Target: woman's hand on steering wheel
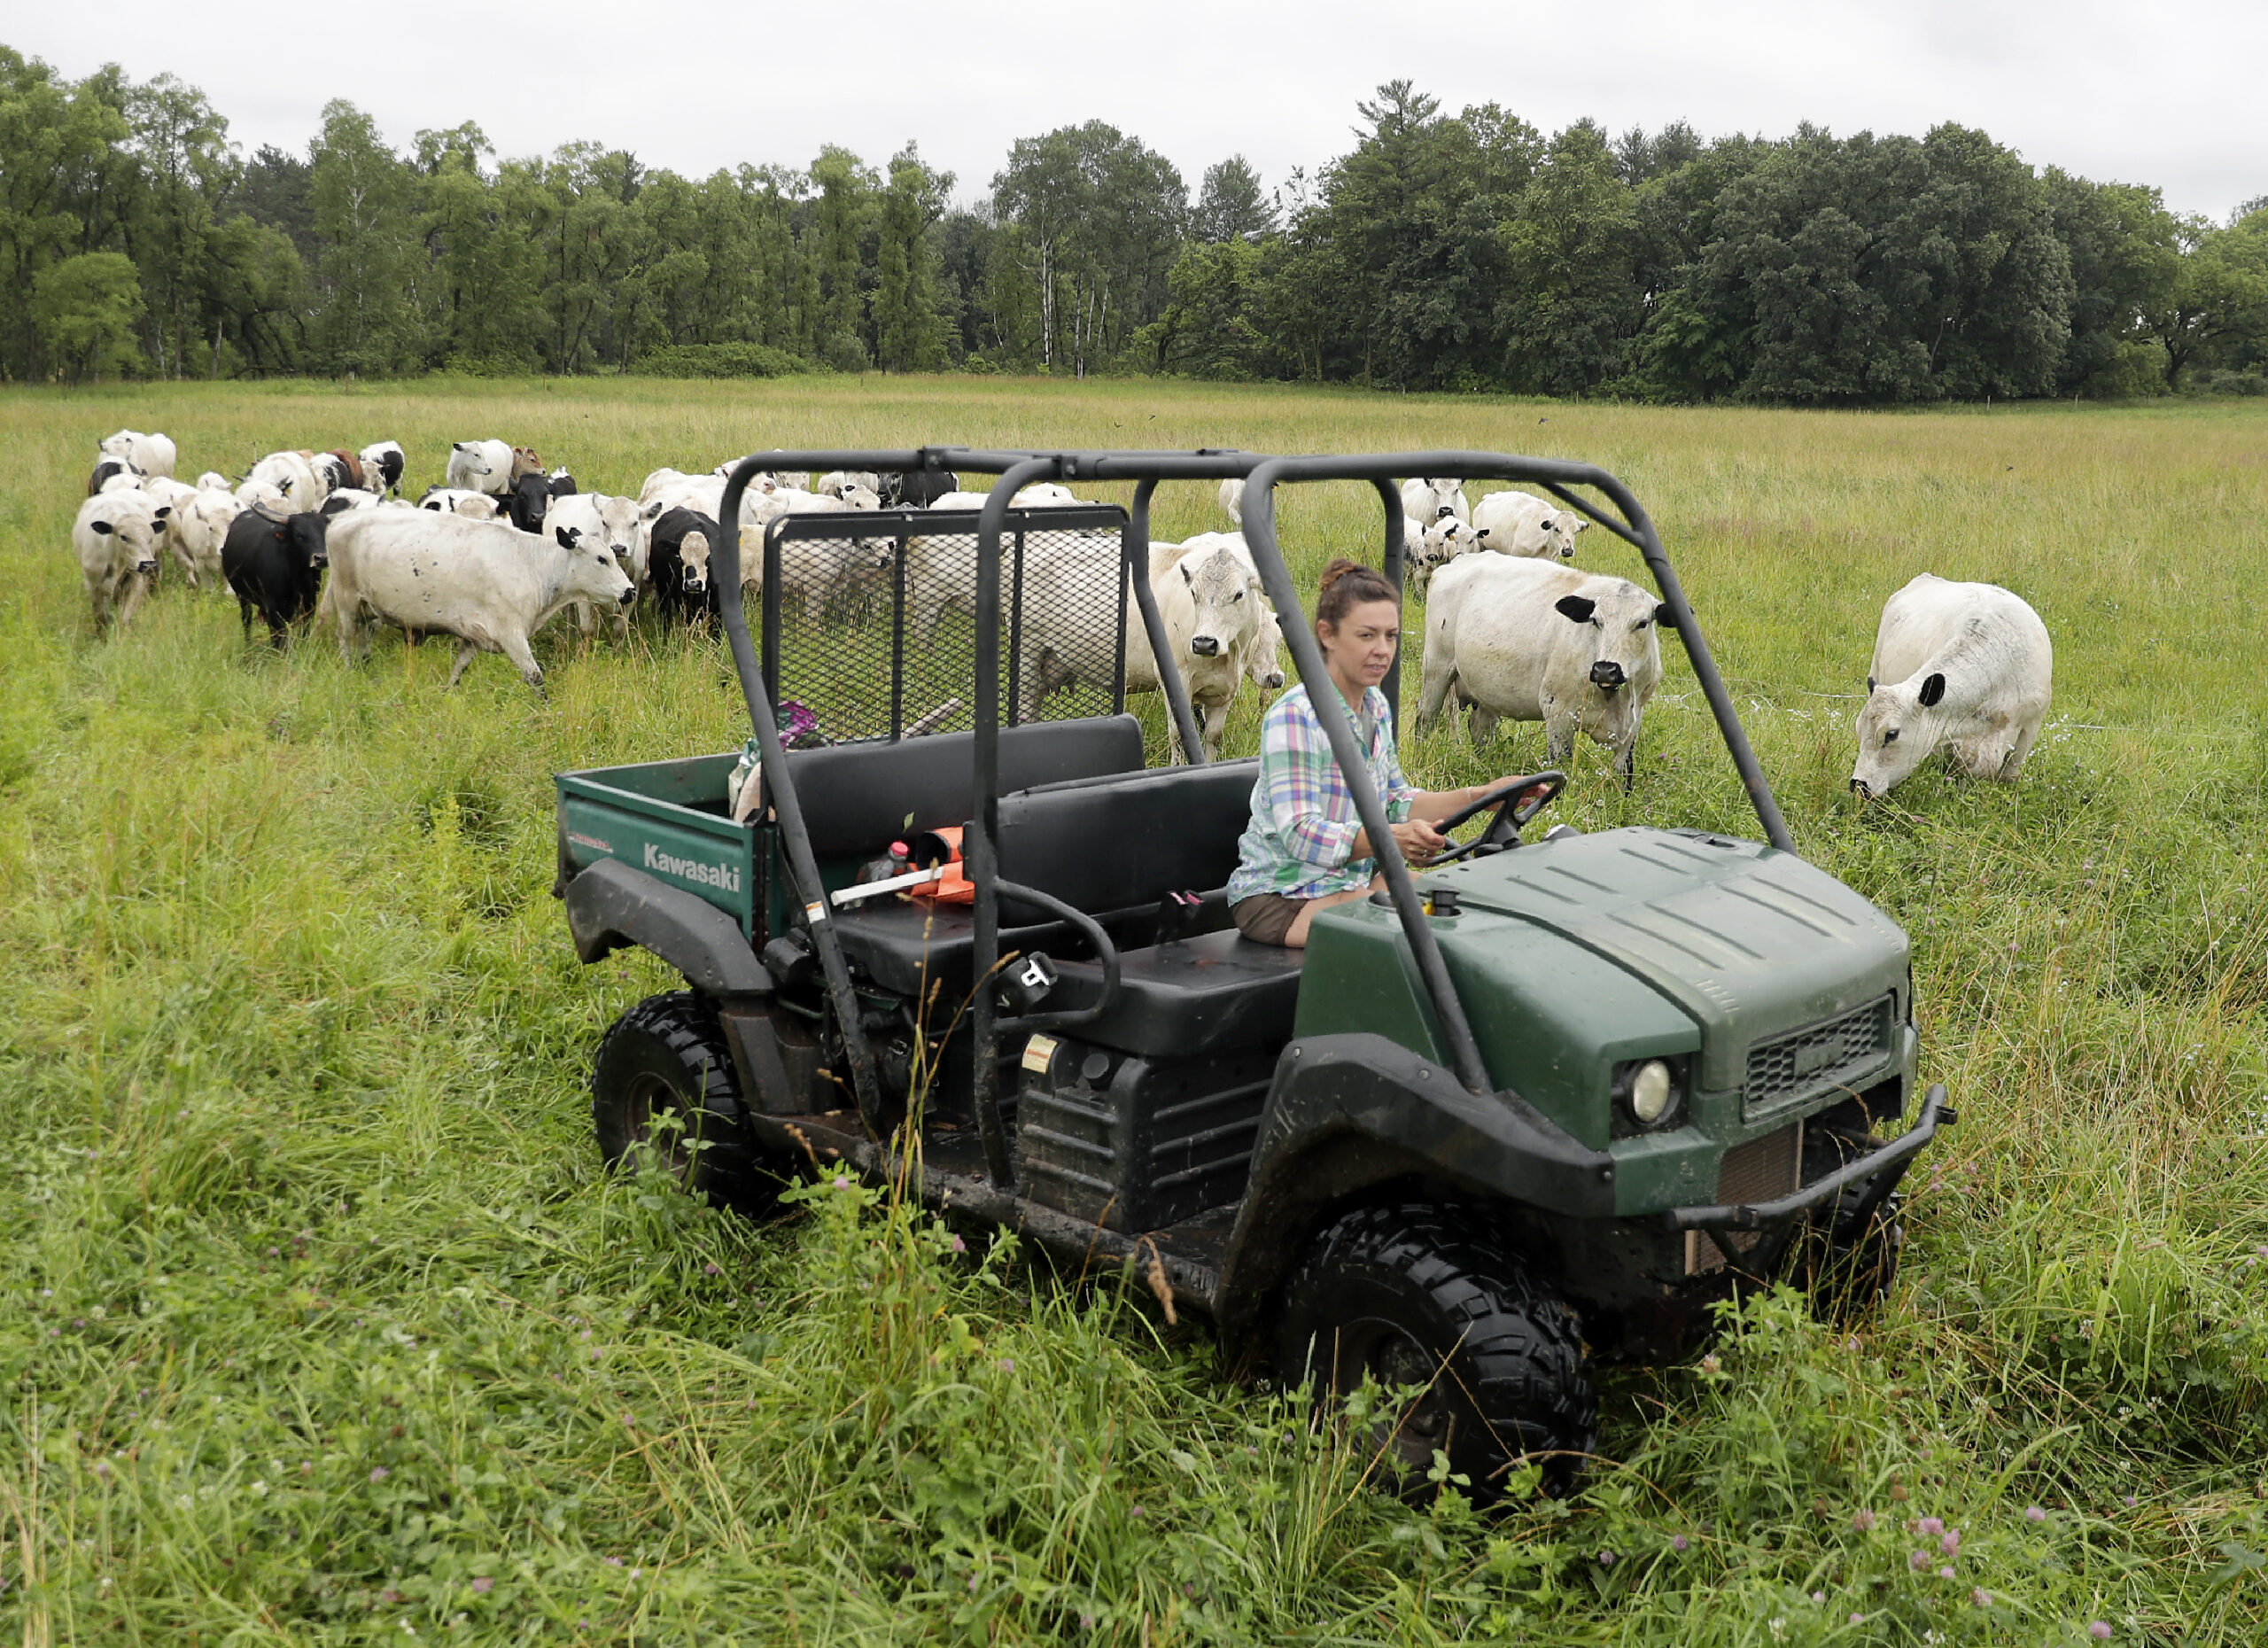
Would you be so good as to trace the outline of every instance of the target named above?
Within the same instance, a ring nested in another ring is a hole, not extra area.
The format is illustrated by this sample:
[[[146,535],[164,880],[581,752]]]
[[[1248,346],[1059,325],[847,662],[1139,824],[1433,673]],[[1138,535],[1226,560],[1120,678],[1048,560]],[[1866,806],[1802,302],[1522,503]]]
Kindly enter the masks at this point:
[[[1488,788],[1484,794],[1433,826],[1443,836],[1493,805],[1498,812],[1487,828],[1471,841],[1445,850],[1427,861],[1426,868],[1457,862],[1487,850],[1495,851],[1517,842],[1520,829],[1558,794],[1567,781],[1564,772],[1551,770],[1505,779]]]

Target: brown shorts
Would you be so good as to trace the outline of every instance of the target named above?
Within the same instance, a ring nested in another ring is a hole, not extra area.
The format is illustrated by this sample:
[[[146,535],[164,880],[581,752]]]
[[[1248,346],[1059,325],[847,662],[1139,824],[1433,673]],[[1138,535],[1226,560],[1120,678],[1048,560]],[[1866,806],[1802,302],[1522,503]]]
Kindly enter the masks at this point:
[[[1274,893],[1262,893],[1247,897],[1231,906],[1231,914],[1237,928],[1247,937],[1254,941],[1283,947],[1291,927],[1309,901]]]

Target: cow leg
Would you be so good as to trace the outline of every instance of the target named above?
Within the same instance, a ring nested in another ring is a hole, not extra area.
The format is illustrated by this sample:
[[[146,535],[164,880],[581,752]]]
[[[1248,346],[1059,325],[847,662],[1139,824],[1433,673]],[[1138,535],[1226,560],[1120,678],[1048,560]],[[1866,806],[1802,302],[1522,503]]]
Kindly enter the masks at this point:
[[[1429,672],[1425,680],[1416,715],[1415,730],[1424,733],[1439,716],[1456,679],[1454,670],[1444,670],[1437,674]]]
[[[1470,702],[1469,733],[1472,745],[1477,750],[1480,745],[1493,737],[1499,718],[1496,711],[1477,702]]]
[[[545,696],[543,672],[532,654],[527,640],[524,635],[513,634],[499,637],[499,648],[517,669],[522,678],[540,697]]]
[[[148,582],[138,571],[128,580],[125,597],[118,615],[117,623],[121,629],[129,624],[138,610],[147,593]]]
[[[452,689],[457,685],[462,674],[480,652],[480,647],[471,640],[460,638],[446,687]]]
[[[252,626],[253,612],[252,602],[239,594],[240,616],[242,620],[244,645],[248,648],[252,641]]]
[[[1573,714],[1562,713],[1548,709],[1546,718],[1547,746],[1547,761],[1553,767],[1565,769],[1573,760],[1579,717]]]

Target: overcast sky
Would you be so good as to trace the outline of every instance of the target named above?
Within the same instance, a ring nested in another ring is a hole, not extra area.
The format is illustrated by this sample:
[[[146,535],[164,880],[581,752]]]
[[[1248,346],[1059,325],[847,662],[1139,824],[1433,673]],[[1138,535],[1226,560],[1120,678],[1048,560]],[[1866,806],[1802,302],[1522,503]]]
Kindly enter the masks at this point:
[[[960,198],[981,197],[1014,138],[1098,117],[1137,136],[1178,164],[1193,190],[1207,164],[1242,152],[1272,186],[1346,150],[1357,102],[1386,78],[1409,77],[1451,109],[1494,99],[1549,132],[1588,114],[1615,130],[1685,119],[1705,136],[1736,131],[1779,136],[1806,119],[1835,130],[1918,133],[1946,120],[1982,128],[2029,159],[2100,179],[2159,184],[2171,206],[2216,216],[2268,191],[2268,137],[2259,68],[2268,58],[2268,5],[2239,0],[1476,0],[1457,4],[1356,4],[1350,0],[1238,0],[1124,5],[1003,0],[983,6],[730,4],[718,0],[554,0],[532,7],[407,0],[318,10],[241,0],[111,0],[93,12],[26,1],[0,28],[0,40],[75,77],[113,59],[137,81],[169,70],[210,95],[247,151],[265,142],[303,152],[327,100],[346,97],[371,113],[398,147],[420,129],[477,121],[502,154],[520,156],[587,138],[692,175],[744,161],[805,165],[830,141],[880,162],[913,137],[931,161],[956,173]]]

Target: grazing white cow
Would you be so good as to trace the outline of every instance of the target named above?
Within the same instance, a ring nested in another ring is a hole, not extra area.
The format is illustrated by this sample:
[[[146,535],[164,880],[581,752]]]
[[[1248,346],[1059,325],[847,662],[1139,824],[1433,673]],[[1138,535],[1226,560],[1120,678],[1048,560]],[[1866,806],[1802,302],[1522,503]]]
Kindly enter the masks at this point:
[[[1415,478],[1404,481],[1400,491],[1406,520],[1428,525],[1440,519],[1451,517],[1470,523],[1472,513],[1460,481],[1453,478]]]
[[[363,470],[363,486],[383,496],[398,493],[406,467],[406,454],[398,442],[391,439],[374,443],[361,449],[360,459]]]
[[[165,536],[174,555],[186,567],[189,585],[198,587],[201,577],[221,575],[221,550],[230,525],[245,507],[230,491],[198,486],[175,505]]]
[[[317,510],[330,490],[304,455],[295,452],[276,452],[257,460],[237,493],[249,505],[267,500],[264,494],[247,494],[247,490],[257,485],[269,488],[284,503],[288,513]]]
[[[769,478],[777,485],[788,486],[797,490],[812,490],[812,477],[809,471],[771,470],[759,472],[761,477]],[[727,479],[739,464],[752,457],[765,455],[759,454],[749,454],[741,458],[727,461],[717,466],[711,473],[718,478]]]
[[[1941,746],[1966,776],[2013,781],[2031,751],[2047,711],[2052,690],[2053,648],[2046,627],[2032,607],[2008,590],[1991,584],[1948,581],[1925,572],[1892,595],[1883,611],[1868,683],[1868,697],[1857,719],[1859,751],[1850,786],[1861,798],[1884,796]]]
[[[1217,758],[1231,703],[1246,677],[1267,613],[1264,595],[1248,563],[1223,543],[1200,548],[1160,543],[1151,548],[1151,579],[1173,655],[1187,688],[1208,760]],[[1107,685],[1116,653],[1115,618],[1123,582],[1119,548],[1115,539],[1078,539],[1051,543],[1028,561],[1025,571],[1021,699],[1026,719],[1036,715],[1045,697],[1068,685]],[[1128,692],[1161,691],[1161,674],[1143,626],[1130,618],[1126,638],[1125,687]],[[1169,732],[1176,759],[1183,755],[1177,727]]]
[[[840,498],[844,497],[847,490],[855,486],[876,495],[878,508],[882,482],[880,475],[876,472],[836,470],[821,476],[810,490],[820,494]]]
[[[195,484],[199,490],[232,491],[230,481],[220,472],[209,470],[200,473]]]
[[[74,522],[73,544],[79,560],[98,634],[107,632],[114,618],[120,628],[130,622],[159,573],[159,546],[165,532],[169,509],[136,488],[98,494],[83,501]]]
[[[98,449],[102,454],[124,459],[144,476],[170,478],[174,473],[178,456],[175,444],[163,433],[146,434],[123,429],[100,441]]]
[[[1574,539],[1590,522],[1574,511],[1556,509],[1531,494],[1509,489],[1487,494],[1473,508],[1470,524],[1484,541],[1481,546],[1495,552],[1517,556],[1567,559],[1574,553]]]
[[[495,497],[485,492],[465,488],[432,487],[420,499],[418,507],[425,510],[455,515],[473,521],[493,522],[501,517],[502,509]]]
[[[1472,706],[1472,734],[1476,740],[1487,737],[1500,717],[1545,724],[1549,761],[1560,766],[1571,759],[1578,730],[1611,750],[1627,789],[1631,785],[1643,712],[1661,676],[1658,629],[1670,621],[1667,608],[1633,583],[1535,559],[1467,554],[1436,573],[1425,617],[1423,688],[1416,724],[1424,729],[1450,704]]]
[[[336,624],[343,655],[351,664],[368,655],[371,628],[384,623],[416,634],[437,632],[455,635],[460,641],[448,683],[452,688],[480,651],[500,652],[509,659],[530,687],[542,695],[543,677],[527,638],[560,609],[579,599],[618,610],[632,602],[636,590],[612,553],[571,527],[549,528],[540,535],[432,511],[352,510],[333,521],[327,535],[331,571],[318,612]]]
[[[444,485],[447,489],[476,491],[500,497],[508,494],[514,476],[515,447],[501,439],[454,442],[447,463]]]

